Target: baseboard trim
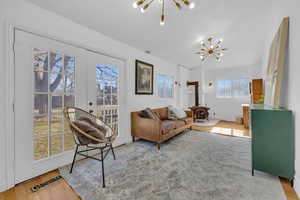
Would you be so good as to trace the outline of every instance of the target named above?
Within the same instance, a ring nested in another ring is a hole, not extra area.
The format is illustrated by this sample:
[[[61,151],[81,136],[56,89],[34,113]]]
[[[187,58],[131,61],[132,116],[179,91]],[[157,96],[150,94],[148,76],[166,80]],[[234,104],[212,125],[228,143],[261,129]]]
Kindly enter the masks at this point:
[[[300,196],[300,181],[299,183],[300,178],[296,176],[295,175],[294,185],[294,189],[298,196]]]

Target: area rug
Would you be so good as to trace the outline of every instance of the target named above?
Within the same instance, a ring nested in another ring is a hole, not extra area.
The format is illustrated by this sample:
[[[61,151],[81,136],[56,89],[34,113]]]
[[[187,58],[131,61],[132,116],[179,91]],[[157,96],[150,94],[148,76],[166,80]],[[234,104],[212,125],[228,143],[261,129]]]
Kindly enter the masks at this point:
[[[208,120],[198,121],[193,123],[193,125],[202,126],[214,126],[221,120],[214,119],[210,119]]]
[[[257,172],[253,178],[251,175],[250,140],[245,138],[228,137],[216,134],[193,131],[189,131],[178,136],[163,144],[159,150],[151,143],[144,141],[139,141],[120,148],[116,150],[117,161],[113,160],[110,154],[105,162],[106,183],[107,187],[103,189],[101,180],[101,163],[93,160],[88,159],[77,162],[73,170],[73,174],[68,173],[70,166],[60,167],[60,172],[63,177],[83,200],[282,200],[286,199],[282,188],[278,178],[262,173]]]

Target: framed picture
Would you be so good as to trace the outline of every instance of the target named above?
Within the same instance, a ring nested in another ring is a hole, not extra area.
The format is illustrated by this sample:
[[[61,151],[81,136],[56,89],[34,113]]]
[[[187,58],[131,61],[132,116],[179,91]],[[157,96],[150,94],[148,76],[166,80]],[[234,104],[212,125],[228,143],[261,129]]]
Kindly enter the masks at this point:
[[[146,95],[153,95],[153,65],[148,63],[143,62],[138,60],[136,60],[136,72],[135,76],[136,80],[135,89],[135,94]]]

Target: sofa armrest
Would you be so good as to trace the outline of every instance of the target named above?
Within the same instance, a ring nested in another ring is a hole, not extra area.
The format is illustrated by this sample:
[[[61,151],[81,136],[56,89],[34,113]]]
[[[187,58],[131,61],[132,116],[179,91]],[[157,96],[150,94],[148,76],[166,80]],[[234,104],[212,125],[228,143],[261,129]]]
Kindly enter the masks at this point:
[[[160,137],[160,126],[161,122],[160,120],[156,120],[145,118],[139,116],[138,112],[132,112],[131,115],[131,135],[134,136],[146,139],[153,141],[159,141]]]
[[[193,117],[193,112],[191,111],[187,111],[189,110],[185,111],[188,117],[194,118]]]

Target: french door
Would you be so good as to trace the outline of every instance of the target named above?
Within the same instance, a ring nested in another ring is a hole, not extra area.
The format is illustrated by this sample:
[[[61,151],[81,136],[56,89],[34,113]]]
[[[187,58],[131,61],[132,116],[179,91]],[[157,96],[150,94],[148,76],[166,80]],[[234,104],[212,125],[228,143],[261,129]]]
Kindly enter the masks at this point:
[[[123,127],[122,122],[118,119],[125,117],[120,115],[125,113],[124,108],[124,101],[120,101],[121,97],[125,96],[124,91],[125,91],[124,84],[119,84],[124,82],[124,67],[119,67],[124,65],[123,61],[106,56],[98,54],[93,52],[89,52],[88,69],[88,85],[92,86],[88,88],[88,95],[89,103],[88,101],[89,111],[91,112],[113,128],[117,132],[119,131],[119,127]],[[117,146],[125,143],[125,139],[124,135],[119,135],[113,145]]]
[[[121,98],[121,94],[120,81],[122,81],[123,67],[122,61],[98,54],[53,40],[22,31],[16,30],[14,47],[15,51],[15,107],[14,111],[15,115],[15,182],[18,183],[70,163],[73,155],[74,142],[72,133],[63,117],[63,106],[76,106],[94,112],[99,118],[103,119],[117,131],[120,127],[119,113],[122,108],[119,103]],[[118,144],[125,143],[121,135],[117,138]]]

